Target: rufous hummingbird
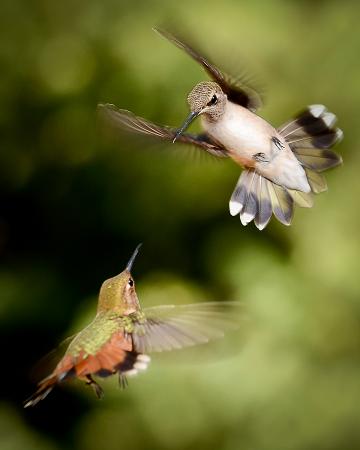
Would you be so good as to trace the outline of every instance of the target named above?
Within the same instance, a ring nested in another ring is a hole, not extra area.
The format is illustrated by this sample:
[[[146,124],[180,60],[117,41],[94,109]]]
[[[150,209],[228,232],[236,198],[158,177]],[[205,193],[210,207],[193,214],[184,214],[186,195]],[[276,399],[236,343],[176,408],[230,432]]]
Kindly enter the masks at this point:
[[[102,397],[103,391],[99,385],[92,376],[107,377],[117,373],[122,387],[127,385],[127,377],[146,369],[151,359],[147,353],[173,350],[204,343],[223,336],[225,330],[237,328],[237,320],[232,313],[237,302],[216,302],[177,306],[171,305],[152,307],[142,310],[136,293],[134,279],[130,273],[141,243],[135,250],[124,270],[118,275],[103,282],[100,290],[96,315],[92,322],[72,339],[64,355],[51,373],[39,383],[37,391],[25,402],[24,407],[34,406],[48,395],[56,385],[72,378],[76,378],[93,387],[95,393],[98,398]]]
[[[100,104],[99,108],[116,126],[138,133],[153,136],[163,140],[190,144],[215,156],[223,158],[229,157],[244,168],[231,197],[229,205],[231,215],[240,215],[241,224],[246,225],[253,220],[258,229],[265,229],[273,213],[282,224],[290,225],[293,216],[294,204],[304,207],[313,207],[313,195],[327,190],[327,184],[322,172],[342,163],[341,157],[329,149],[342,139],[343,132],[335,126],[336,116],[328,111],[323,105],[317,104],[309,106],[291,120],[276,129],[254,112],[262,105],[262,99],[256,91],[238,78],[233,78],[223,72],[192,47],[174,35],[164,30],[154,29],[160,34],[186,52],[204,68],[213,81],[201,82],[194,87],[187,98],[191,112],[180,129],[157,125],[111,104]],[[204,133],[198,135],[183,133],[192,121],[200,116]]]

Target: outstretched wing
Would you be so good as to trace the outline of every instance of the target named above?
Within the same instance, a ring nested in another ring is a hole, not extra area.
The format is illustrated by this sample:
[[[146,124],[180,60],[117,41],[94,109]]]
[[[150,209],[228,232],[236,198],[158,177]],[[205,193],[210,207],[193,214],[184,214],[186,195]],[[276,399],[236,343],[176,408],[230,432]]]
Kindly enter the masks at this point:
[[[172,142],[176,135],[177,129],[155,124],[143,118],[138,117],[129,111],[117,108],[114,104],[99,104],[98,107],[99,112],[107,119],[111,121],[113,125],[122,129],[136,133],[155,137],[163,140]],[[217,157],[228,157],[226,149],[211,140],[206,134],[198,135],[184,133],[178,137],[176,142],[181,142],[186,144],[193,145]]]
[[[223,337],[225,331],[233,330],[239,327],[239,303],[235,302],[212,302],[177,306],[173,305],[160,306],[145,309],[144,312],[146,319],[142,322],[136,322],[133,337],[134,349],[138,352],[142,353],[167,351],[201,344]]]
[[[204,57],[191,46],[171,33],[165,30],[157,28],[154,28],[154,30],[191,56],[196,61],[201,65],[211,78],[219,84],[229,100],[242,106],[247,108],[252,111],[255,111],[262,106],[262,100],[259,94],[254,89],[247,85],[238,78],[236,79],[226,74]]]

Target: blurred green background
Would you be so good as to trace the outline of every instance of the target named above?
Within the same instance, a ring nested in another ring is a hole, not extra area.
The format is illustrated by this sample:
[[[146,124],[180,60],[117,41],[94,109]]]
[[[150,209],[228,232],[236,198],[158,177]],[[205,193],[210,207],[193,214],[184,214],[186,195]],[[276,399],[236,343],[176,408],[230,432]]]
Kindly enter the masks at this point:
[[[360,133],[358,107],[360,103],[359,1],[212,1],[38,0],[2,0],[0,14],[0,197],[0,313],[1,359],[0,450],[71,449],[87,450],[194,449],[255,450],[360,449],[360,309],[359,258]],[[228,214],[228,201],[240,172],[235,163],[194,156],[190,150],[152,144],[139,151],[140,141],[112,138],[99,131],[95,110],[98,102],[111,102],[158,122],[178,126],[187,114],[186,96],[195,83],[207,77],[188,57],[155,34],[150,27],[169,22],[188,35],[219,65],[235,74],[245,68],[266,84],[267,102],[260,114],[277,126],[307,104],[324,103],[337,114],[346,138],[337,149],[344,157],[345,165],[328,174],[329,192],[318,196],[313,210],[297,210],[290,229],[274,221],[261,233],[252,224],[245,228]],[[93,314],[101,281],[121,271],[137,242],[145,242],[134,271],[142,305],[219,300],[241,300],[247,311],[247,332],[227,338],[225,355],[220,349],[205,361],[192,363],[155,358],[147,373],[132,380],[129,389],[121,393],[115,380],[104,381],[105,399],[97,402],[90,390],[76,382],[58,389],[34,409],[22,410],[22,401],[35,389],[30,374],[32,364],[65,336],[78,328]]]

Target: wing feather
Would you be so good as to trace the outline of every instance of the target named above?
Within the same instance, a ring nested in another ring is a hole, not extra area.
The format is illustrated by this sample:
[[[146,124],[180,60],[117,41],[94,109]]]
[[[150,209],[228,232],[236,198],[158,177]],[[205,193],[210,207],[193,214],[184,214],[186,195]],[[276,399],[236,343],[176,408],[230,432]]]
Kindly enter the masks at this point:
[[[126,110],[117,108],[114,104],[98,104],[98,110],[101,116],[116,127],[122,130],[157,138],[166,141],[172,142],[177,132],[177,129],[165,126],[158,125],[143,118],[137,116],[131,112]],[[217,157],[227,157],[228,155],[226,149],[219,144],[212,141],[206,134],[197,135],[186,133],[184,133],[176,139],[177,141],[185,144],[192,145],[209,153]]]
[[[159,28],[154,28],[155,31],[191,56],[195,61],[199,63],[211,78],[219,84],[225,94],[227,94],[229,100],[242,106],[247,108],[252,111],[255,111],[262,106],[262,100],[259,94],[251,87],[240,80],[240,77],[234,78],[223,72],[191,46],[182,39],[167,31]]]
[[[134,348],[139,352],[143,353],[168,351],[205,343],[223,337],[225,331],[232,330],[239,327],[239,317],[238,313],[239,304],[235,302],[213,302],[179,306],[171,305],[161,306],[145,309],[144,313],[146,317],[144,321],[136,323],[133,335]]]

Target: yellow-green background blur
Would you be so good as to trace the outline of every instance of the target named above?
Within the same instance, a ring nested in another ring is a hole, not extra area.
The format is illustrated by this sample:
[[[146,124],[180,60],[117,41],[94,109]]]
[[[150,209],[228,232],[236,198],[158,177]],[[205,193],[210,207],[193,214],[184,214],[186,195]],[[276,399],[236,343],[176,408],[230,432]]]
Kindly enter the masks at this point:
[[[243,1],[2,0],[0,10],[0,319],[1,355],[0,450],[102,449],[205,450],[352,450],[360,448],[360,206],[360,112],[360,6],[358,1]],[[252,224],[246,227],[228,214],[228,201],[241,170],[230,161],[218,161],[175,146],[143,145],[143,141],[111,137],[97,126],[96,104],[109,101],[158,122],[178,126],[187,114],[186,95],[195,83],[207,77],[189,57],[155,34],[151,27],[168,22],[196,42],[218,65],[236,74],[244,69],[266,86],[266,103],[261,115],[277,126],[308,104],[323,103],[337,115],[346,139],[336,148],[344,157],[344,166],[328,173],[329,192],[318,196],[313,210],[297,209],[291,228],[274,221],[261,233]],[[95,309],[97,292],[103,280],[120,272],[138,242],[145,243],[133,271],[142,305],[220,300],[241,300],[247,313],[246,332],[233,334],[211,351],[154,358],[147,373],[132,379],[128,390],[119,391],[116,380],[105,380],[105,400],[97,401],[89,389],[76,382],[55,390],[38,408],[22,410],[22,402],[34,389],[29,372],[35,361],[88,320]]]

